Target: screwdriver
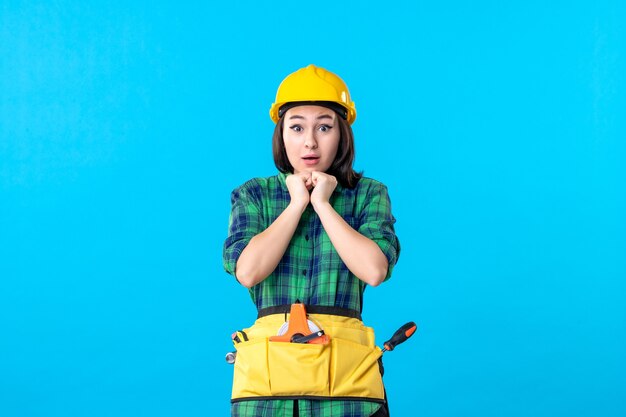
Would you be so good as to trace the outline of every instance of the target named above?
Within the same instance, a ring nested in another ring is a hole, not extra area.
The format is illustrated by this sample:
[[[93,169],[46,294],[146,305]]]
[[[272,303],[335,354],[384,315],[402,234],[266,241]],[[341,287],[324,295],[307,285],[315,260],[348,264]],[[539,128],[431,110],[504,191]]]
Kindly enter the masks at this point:
[[[384,348],[381,350],[383,354],[386,351],[391,351],[398,345],[404,342],[413,335],[417,328],[417,325],[413,322],[408,322],[401,327],[393,334],[392,338],[384,343]]]

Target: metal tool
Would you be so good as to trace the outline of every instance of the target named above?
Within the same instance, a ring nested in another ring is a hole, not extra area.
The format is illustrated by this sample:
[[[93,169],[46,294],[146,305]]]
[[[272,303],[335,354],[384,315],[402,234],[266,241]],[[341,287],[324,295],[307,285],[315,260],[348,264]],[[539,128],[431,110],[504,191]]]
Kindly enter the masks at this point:
[[[225,357],[226,362],[229,364],[234,364],[234,363],[236,359],[237,352],[228,352]]]
[[[247,334],[242,330],[238,330],[231,335],[231,339],[237,343],[241,343],[243,341],[247,341],[249,340]]]
[[[249,340],[249,339],[245,331],[241,330],[237,330],[231,334],[231,339],[236,343],[241,343]],[[226,362],[230,364],[234,364],[236,357],[237,353],[236,351],[234,352],[228,352],[225,357]]]
[[[299,333],[294,334],[291,338],[291,343],[309,343],[310,341],[315,339],[324,335],[324,330],[320,330],[318,331],[305,336]]]

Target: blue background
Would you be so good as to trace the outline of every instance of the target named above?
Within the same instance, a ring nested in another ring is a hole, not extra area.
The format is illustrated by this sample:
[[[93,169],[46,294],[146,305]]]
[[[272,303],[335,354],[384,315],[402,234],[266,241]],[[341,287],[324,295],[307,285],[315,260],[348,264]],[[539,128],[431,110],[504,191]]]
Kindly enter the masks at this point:
[[[311,62],[338,73],[348,84],[358,109],[355,131],[358,169],[388,185],[403,251],[391,281],[366,292],[365,321],[376,329],[379,345],[402,323],[414,319],[421,328],[413,339],[386,356],[386,381],[393,416],[626,416],[626,5],[617,1],[421,2],[296,2],[134,2],[4,1],[0,6],[0,415],[4,417],[55,416],[228,416],[232,368],[224,362],[231,331],[251,324],[255,310],[245,290],[221,269],[221,247],[226,234],[231,190],[251,177],[274,175],[270,142],[273,126],[267,113],[281,79]]]

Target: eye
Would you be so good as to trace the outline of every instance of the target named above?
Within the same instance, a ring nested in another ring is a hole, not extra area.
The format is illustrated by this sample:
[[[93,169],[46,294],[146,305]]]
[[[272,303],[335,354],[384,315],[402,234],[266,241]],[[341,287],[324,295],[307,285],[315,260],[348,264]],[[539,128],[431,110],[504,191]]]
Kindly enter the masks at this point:
[[[294,126],[290,126],[290,129],[298,133],[302,132],[303,130],[302,126],[298,125],[292,125]]]
[[[319,126],[318,130],[322,132],[327,132],[331,130],[332,128],[332,126],[324,124],[324,125]]]

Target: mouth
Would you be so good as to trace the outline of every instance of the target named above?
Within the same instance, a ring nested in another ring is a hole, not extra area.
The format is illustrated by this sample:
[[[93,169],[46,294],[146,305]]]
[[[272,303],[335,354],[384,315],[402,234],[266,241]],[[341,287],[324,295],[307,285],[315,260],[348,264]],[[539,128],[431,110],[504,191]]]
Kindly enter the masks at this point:
[[[320,158],[319,156],[312,155],[309,155],[302,157],[302,159],[305,165],[310,166],[316,165],[319,162]]]

